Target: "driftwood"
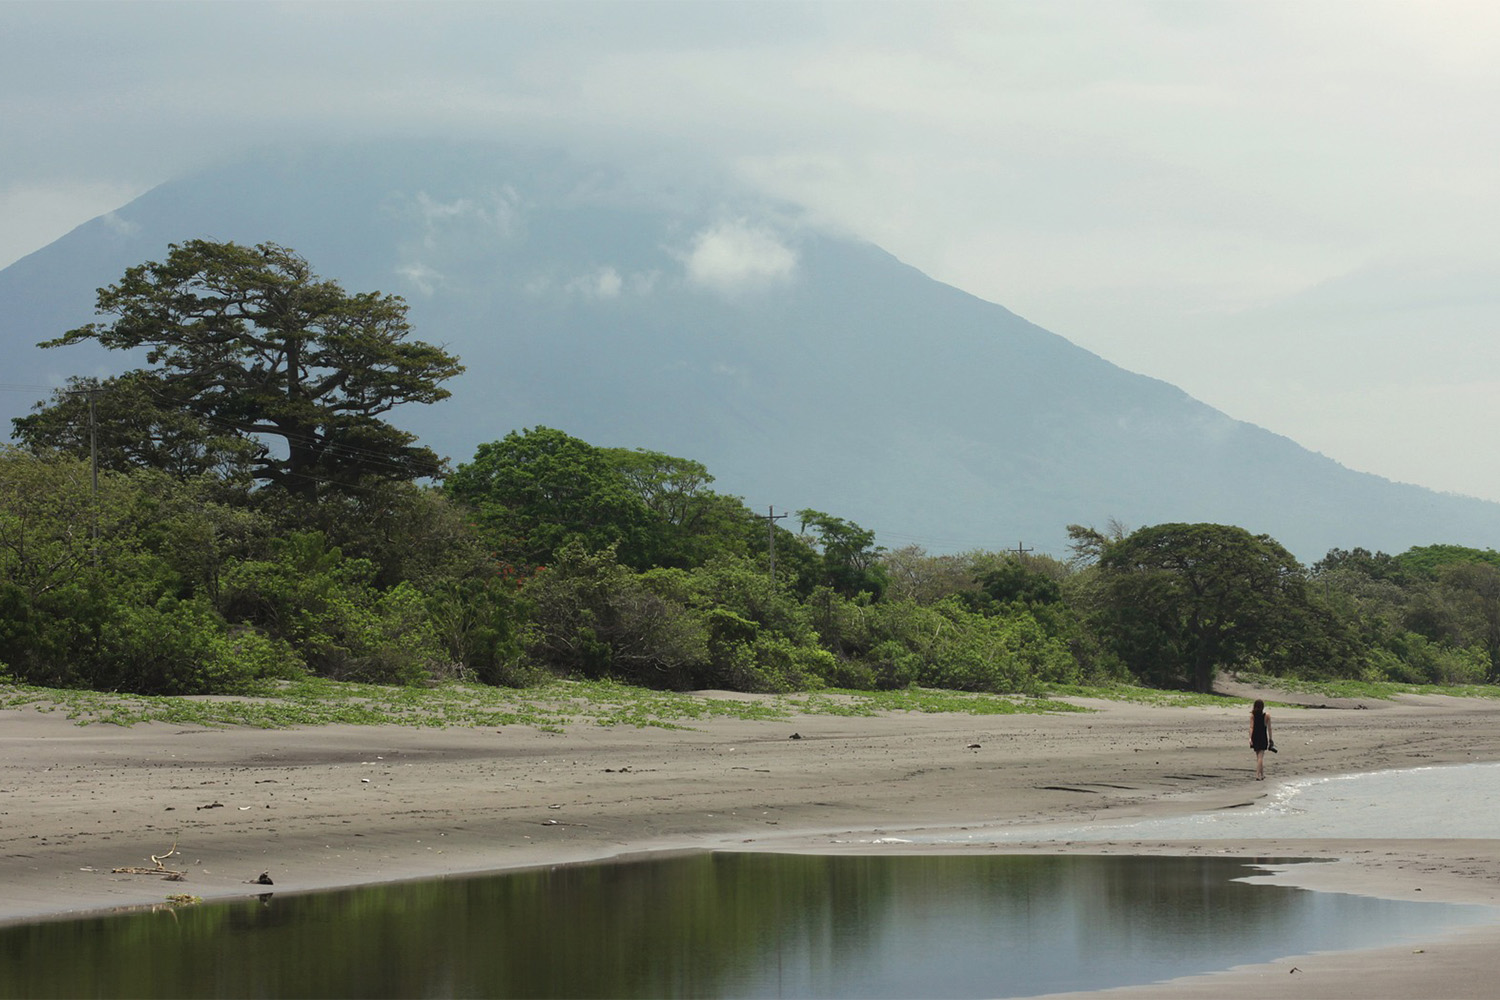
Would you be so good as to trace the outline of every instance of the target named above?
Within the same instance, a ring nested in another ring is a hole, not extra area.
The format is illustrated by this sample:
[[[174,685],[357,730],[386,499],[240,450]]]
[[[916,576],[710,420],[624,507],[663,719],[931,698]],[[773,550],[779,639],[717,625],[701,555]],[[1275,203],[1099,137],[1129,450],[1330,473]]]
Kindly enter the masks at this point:
[[[113,868],[112,872],[118,874],[144,874],[159,875],[172,880],[182,880],[185,876],[185,872],[167,868],[164,864],[165,860],[180,853],[177,848],[177,842],[175,841],[170,850],[159,856],[154,854],[150,856],[154,867],[128,866]]]

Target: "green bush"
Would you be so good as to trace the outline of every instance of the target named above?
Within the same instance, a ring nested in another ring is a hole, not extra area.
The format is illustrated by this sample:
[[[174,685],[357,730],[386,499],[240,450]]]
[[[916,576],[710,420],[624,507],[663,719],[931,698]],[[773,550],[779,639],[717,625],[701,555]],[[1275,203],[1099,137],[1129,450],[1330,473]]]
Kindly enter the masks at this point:
[[[1455,647],[1436,643],[1417,633],[1407,632],[1393,638],[1386,646],[1373,649],[1370,654],[1370,679],[1415,684],[1477,684],[1485,682],[1490,662],[1484,650],[1472,647]]]
[[[382,593],[341,594],[334,597],[320,623],[321,628],[315,639],[324,671],[333,678],[373,683],[406,685],[420,683],[449,672],[451,665],[435,635],[423,597],[409,584],[404,582]]]
[[[300,662],[286,645],[244,628],[227,633],[221,618],[205,602],[163,597],[156,604],[143,606],[117,605],[100,630],[99,655],[92,669],[91,686],[137,693],[169,695],[248,692],[265,679],[294,677],[300,673]]]
[[[534,576],[521,593],[531,615],[520,639],[533,660],[558,673],[593,678],[612,678],[652,687],[682,690],[697,686],[709,656],[705,628],[689,609],[656,591],[641,576],[615,561],[613,549],[590,553],[581,544],[571,543],[558,552],[554,565]]]
[[[426,612],[433,637],[460,676],[471,676],[485,684],[520,686],[537,680],[536,668],[524,662],[523,652],[516,636],[516,603],[513,586],[499,575],[483,578],[470,576],[442,581],[426,596]]]
[[[431,598],[407,580],[383,590],[373,585],[375,566],[370,560],[347,557],[320,532],[301,531],[273,541],[266,558],[230,561],[222,573],[221,602],[228,620],[257,629],[292,647],[314,673],[331,678],[393,684],[413,684],[458,672],[462,655],[477,652],[487,669],[492,668],[511,636],[499,608],[466,609],[477,622],[459,622],[465,611]],[[480,601],[482,595],[455,585],[448,595],[453,602]],[[432,614],[435,606],[449,613],[443,619]]]

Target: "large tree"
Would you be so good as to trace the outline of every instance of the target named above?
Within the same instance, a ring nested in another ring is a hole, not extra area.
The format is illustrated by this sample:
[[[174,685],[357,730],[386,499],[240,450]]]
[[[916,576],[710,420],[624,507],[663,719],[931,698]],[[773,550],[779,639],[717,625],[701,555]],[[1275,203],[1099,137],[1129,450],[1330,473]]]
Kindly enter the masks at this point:
[[[1121,658],[1141,678],[1159,683],[1186,684],[1199,691],[1210,691],[1217,669],[1274,653],[1276,645],[1286,641],[1285,622],[1300,618],[1306,605],[1305,576],[1296,559],[1272,538],[1227,525],[1174,523],[1146,527],[1105,546],[1098,564],[1106,579],[1105,628]]]
[[[119,282],[98,291],[97,311],[112,320],[87,324],[41,346],[50,347],[93,340],[110,349],[145,349],[148,367],[123,376],[133,392],[144,393],[162,410],[181,410],[216,435],[233,434],[253,443],[252,471],[256,479],[305,499],[371,481],[409,480],[436,475],[443,465],[436,454],[380,418],[401,403],[432,403],[450,395],[441,383],[464,370],[455,357],[437,346],[410,339],[405,302],[398,296],[347,292],[335,282],[318,278],[306,260],[288,248],[269,243],[254,246],[196,240],[170,246],[166,260],[129,268]]]

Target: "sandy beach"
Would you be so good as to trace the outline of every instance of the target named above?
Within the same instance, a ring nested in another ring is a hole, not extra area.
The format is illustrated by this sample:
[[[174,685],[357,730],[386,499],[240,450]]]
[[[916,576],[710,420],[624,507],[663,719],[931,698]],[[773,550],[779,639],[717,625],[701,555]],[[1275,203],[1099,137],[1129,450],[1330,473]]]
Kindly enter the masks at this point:
[[[1293,778],[1441,764],[1500,761],[1500,701],[1408,696],[1393,702],[1301,698],[1299,707],[1274,710],[1279,755],[1268,758],[1268,781],[1255,783],[1244,709],[1237,707],[1161,707],[1091,701],[1091,714],[988,716],[898,713],[866,718],[815,716],[757,722],[716,719],[683,731],[577,725],[560,734],[519,727],[473,729],[339,726],[285,730],[215,729],[164,724],[78,726],[54,712],[0,710],[0,921],[43,919],[81,911],[158,903],[173,892],[221,899],[265,890],[247,883],[267,871],[278,893],[587,860],[666,850],[956,850],[869,842],[919,830],[1005,828],[1055,822],[1083,823],[1244,807]],[[980,850],[1330,858],[1338,863],[1299,867],[1281,878],[1306,886],[1395,898],[1500,903],[1500,839],[1321,839],[1132,843],[1023,842]],[[1428,942],[1372,951],[1311,955],[1106,994],[1135,996],[1388,997],[1493,997],[1500,951],[1499,924]],[[114,870],[149,867],[176,845],[166,865],[185,874],[182,882]]]

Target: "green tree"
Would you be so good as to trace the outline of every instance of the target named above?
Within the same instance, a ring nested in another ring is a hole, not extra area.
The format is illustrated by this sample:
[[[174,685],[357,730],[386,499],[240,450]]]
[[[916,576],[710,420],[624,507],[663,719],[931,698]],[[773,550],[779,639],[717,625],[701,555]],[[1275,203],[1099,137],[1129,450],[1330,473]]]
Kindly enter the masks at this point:
[[[503,440],[479,445],[473,461],[460,465],[444,484],[449,495],[474,508],[500,559],[524,569],[549,564],[561,549],[575,542],[592,552],[614,547],[621,562],[629,566],[641,566],[649,547],[651,513],[637,491],[602,450],[561,431],[541,426],[508,434]]]
[[[864,592],[876,600],[884,593],[888,580],[885,569],[879,559],[884,550],[874,544],[875,533],[853,522],[811,509],[798,510],[801,529],[805,534],[811,528],[813,543],[820,552],[822,563],[820,584],[829,586],[837,593],[851,597]]]
[[[1445,567],[1462,564],[1484,564],[1500,569],[1500,553],[1492,549],[1482,549],[1448,544],[1413,547],[1393,559],[1395,564],[1402,570],[1408,573],[1435,579]]]
[[[1463,626],[1464,640],[1461,645],[1483,650],[1488,665],[1487,678],[1492,681],[1500,677],[1500,570],[1491,562],[1486,560],[1448,564],[1440,570],[1439,582],[1442,589],[1458,609]]]
[[[237,436],[252,449],[249,464],[256,479],[306,499],[371,481],[410,480],[437,475],[442,467],[437,455],[381,418],[402,403],[432,403],[450,395],[440,384],[463,370],[455,357],[433,345],[410,339],[405,302],[396,296],[346,292],[335,282],[320,279],[302,256],[270,242],[253,247],[197,240],[171,246],[166,260],[129,268],[120,282],[99,290],[96,311],[113,319],[80,327],[42,345],[47,348],[93,340],[111,349],[145,349],[148,368],[126,373],[110,387],[151,401],[153,413],[184,413],[210,436]],[[163,423],[148,416],[137,451],[144,451]],[[23,419],[40,440],[51,420],[45,412]],[[266,438],[280,441],[275,451]]]
[[[1003,562],[996,568],[982,574],[979,579],[981,599],[975,602],[978,610],[990,610],[1015,604],[1035,606],[1056,604],[1062,601],[1062,590],[1057,573],[1048,573],[1038,559],[1025,560],[1012,558]],[[1048,564],[1048,568],[1054,568],[1053,564]]]
[[[839,623],[845,652],[858,657],[875,686],[890,688],[913,684],[954,689],[999,692],[1035,692],[1043,682],[1076,682],[1080,670],[1064,639],[1054,635],[1024,605],[1014,605],[997,614],[977,614],[954,596],[929,605],[887,601],[861,609],[846,601]]]
[[[1476,682],[1486,675],[1490,658],[1487,650],[1488,638],[1472,631],[1477,621],[1485,634],[1483,602],[1464,592],[1463,580],[1470,579],[1482,585],[1493,567],[1482,561],[1463,560],[1426,566],[1404,565],[1398,557],[1359,548],[1349,550],[1333,549],[1311,569],[1310,592],[1332,612],[1352,636],[1368,677],[1408,683],[1447,683]],[[1410,551],[1430,554],[1442,546]]]
[[[71,377],[65,388],[56,389],[50,402],[38,403],[32,415],[13,419],[14,437],[35,454],[51,450],[82,459],[96,459],[101,470],[126,472],[141,468],[162,470],[182,478],[213,473],[231,480],[245,478],[258,450],[255,442],[235,432],[215,429],[187,409],[167,403],[160,397],[158,379],[151,373],[135,372],[113,378]]]
[[[250,627],[290,646],[313,671],[332,678],[387,683],[416,683],[447,672],[451,667],[443,636],[438,635],[428,603],[417,588],[405,580],[383,591],[372,585],[376,567],[367,560],[348,557],[320,532],[304,531],[271,540],[266,556],[235,562],[224,569],[220,610],[229,622]]]
[[[71,684],[88,671],[75,655],[90,642],[104,613],[101,566],[117,549],[122,506],[116,476],[102,476],[100,497],[93,496],[88,464],[57,456],[37,457],[8,446],[0,446],[0,661],[8,665],[19,679],[38,684]]]
[[[1127,537],[1131,533],[1124,524],[1116,519],[1111,518],[1103,532],[1090,525],[1070,524],[1066,529],[1070,539],[1069,546],[1072,554],[1069,560],[1070,565],[1077,569],[1084,569],[1095,565],[1110,545]]]
[[[1305,577],[1296,559],[1272,538],[1227,525],[1170,523],[1143,528],[1105,547],[1098,563],[1105,574],[1106,614],[1103,623],[1119,655],[1135,674],[1149,681],[1210,691],[1217,671],[1273,650],[1281,619],[1305,605]]]
[[[1372,552],[1360,546],[1350,550],[1333,548],[1310,569],[1310,575],[1317,578],[1326,578],[1339,574],[1356,574],[1367,579],[1384,581],[1399,579],[1404,572],[1398,560],[1383,552]]]
[[[738,497],[717,493],[709,488],[714,480],[702,463],[644,449],[604,448],[601,453],[639,499],[649,515],[643,529],[643,550],[637,568],[660,567],[692,568],[719,557],[746,555],[763,531],[760,520],[753,516]]]

